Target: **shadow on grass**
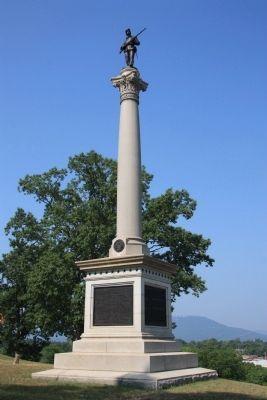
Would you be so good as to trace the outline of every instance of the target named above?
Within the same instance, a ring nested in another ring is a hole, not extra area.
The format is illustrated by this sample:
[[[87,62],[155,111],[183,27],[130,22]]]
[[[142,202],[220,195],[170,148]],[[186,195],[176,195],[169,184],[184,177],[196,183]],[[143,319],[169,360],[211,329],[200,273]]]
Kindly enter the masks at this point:
[[[165,390],[155,391],[148,391],[121,386],[120,387],[106,386],[101,386],[85,385],[81,386],[67,383],[69,384],[48,384],[37,386],[15,385],[0,385],[0,399],[3,400],[129,400],[214,400],[267,400],[266,396],[246,394],[242,394],[222,392],[213,392],[199,393],[195,392],[189,393],[170,393]]]
[[[216,392],[196,393],[198,392],[192,393],[166,393],[160,392],[153,394],[135,398],[137,399],[144,400],[266,400],[267,397],[264,397],[256,395],[251,395],[241,394],[226,392]]]
[[[47,384],[35,386],[25,385],[8,384],[0,385],[0,399],[3,400],[116,400],[137,399],[141,399],[144,395],[148,400],[148,391],[125,387],[121,386],[121,387],[89,385],[83,384],[84,385],[65,383],[62,382],[58,384]]]

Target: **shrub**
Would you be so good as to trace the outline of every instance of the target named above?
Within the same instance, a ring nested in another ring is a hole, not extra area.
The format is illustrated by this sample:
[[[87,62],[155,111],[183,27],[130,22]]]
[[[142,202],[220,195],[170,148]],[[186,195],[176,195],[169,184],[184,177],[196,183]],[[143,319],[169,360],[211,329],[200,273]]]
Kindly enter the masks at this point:
[[[13,357],[14,357],[15,353],[19,353],[21,358],[26,360],[33,361],[39,361],[41,351],[43,348],[47,343],[45,340],[38,338],[34,337],[36,338],[30,339],[30,338],[18,341],[17,344],[15,341],[13,347],[8,347],[8,342],[4,341],[2,341],[0,349],[0,354],[7,355]]]
[[[203,367],[217,370],[219,376],[226,379],[232,379],[241,380],[245,377],[242,359],[240,355],[238,355],[233,349],[227,348],[229,349],[209,349],[211,350],[204,349],[200,349],[198,353],[199,359],[199,364]]]
[[[41,355],[40,362],[49,363],[53,363],[54,361],[54,357],[55,353],[57,353],[70,352],[72,349],[72,343],[70,342],[57,343],[53,342],[55,343],[51,343],[43,348],[41,352]]]
[[[244,363],[243,367],[244,367],[245,376],[245,380],[248,382],[262,385],[267,384],[267,368],[263,368],[262,366],[257,366],[251,363]]]
[[[260,366],[256,366],[251,363],[243,363],[243,361],[239,350],[241,346],[240,340],[230,341],[218,341],[214,339],[211,339],[200,342],[183,343],[182,348],[183,351],[188,351],[197,352],[200,366],[217,370],[219,376],[223,378],[249,382],[263,385],[267,385],[267,369]],[[244,343],[245,346],[251,345],[249,346],[254,349],[264,345],[266,345],[266,343],[259,341],[252,342],[252,340]]]

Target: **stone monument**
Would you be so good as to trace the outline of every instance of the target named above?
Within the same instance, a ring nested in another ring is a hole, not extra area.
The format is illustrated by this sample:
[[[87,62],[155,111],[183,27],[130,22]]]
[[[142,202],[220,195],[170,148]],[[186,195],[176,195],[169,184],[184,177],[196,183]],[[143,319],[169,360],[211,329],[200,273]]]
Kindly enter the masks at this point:
[[[189,380],[213,377],[217,376],[217,372],[198,367],[197,354],[181,351],[172,334],[171,303],[171,278],[178,267],[150,256],[148,247],[142,238],[141,209],[141,161],[139,111],[139,93],[146,90],[148,85],[141,77],[139,72],[133,65],[136,41],[131,41],[128,37],[120,49],[125,52],[130,51],[131,55],[125,59],[132,63],[122,69],[119,75],[111,79],[113,86],[120,91],[120,113],[119,136],[117,192],[117,231],[107,258],[80,261],[76,263],[77,267],[86,274],[86,282],[84,330],[80,340],[73,342],[73,352],[55,354],[54,369],[32,374],[34,378],[73,380],[107,384],[131,384],[154,388],[175,384]],[[130,36],[133,40],[137,36]]]

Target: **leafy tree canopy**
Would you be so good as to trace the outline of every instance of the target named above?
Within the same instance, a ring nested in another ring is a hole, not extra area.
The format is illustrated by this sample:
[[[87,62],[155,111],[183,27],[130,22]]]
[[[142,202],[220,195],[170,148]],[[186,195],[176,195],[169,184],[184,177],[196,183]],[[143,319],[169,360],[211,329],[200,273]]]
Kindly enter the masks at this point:
[[[116,162],[93,151],[86,154],[82,153],[70,158],[67,167],[63,169],[53,168],[43,174],[29,175],[19,181],[19,190],[27,195],[32,195],[42,206],[43,212],[41,218],[37,218],[31,213],[19,208],[6,226],[6,232],[10,241],[10,253],[4,254],[0,264],[0,313],[5,317],[0,327],[0,341],[7,346],[9,352],[15,350],[24,339],[30,335],[35,339],[46,340],[56,332],[73,339],[78,338],[83,330],[83,301],[84,297],[83,278],[74,265],[75,260],[93,259],[107,256],[111,242],[115,235],[116,213],[116,182],[117,166]],[[190,292],[197,296],[206,289],[205,282],[194,272],[197,265],[212,266],[214,261],[207,253],[211,241],[198,234],[191,233],[178,225],[181,218],[190,219],[194,214],[196,203],[185,190],[168,189],[162,195],[152,198],[148,192],[153,177],[142,168],[142,190],[143,235],[149,246],[153,255],[177,265],[177,272],[172,285],[173,297]]]

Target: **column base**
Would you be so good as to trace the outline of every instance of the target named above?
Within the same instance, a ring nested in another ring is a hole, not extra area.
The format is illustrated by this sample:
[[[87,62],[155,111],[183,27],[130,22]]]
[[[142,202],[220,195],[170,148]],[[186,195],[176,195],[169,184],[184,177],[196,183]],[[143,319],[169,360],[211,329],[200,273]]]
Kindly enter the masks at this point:
[[[148,255],[150,254],[149,250],[146,244],[143,239],[139,238],[125,237],[117,237],[113,239],[112,244],[109,251],[109,257],[120,257],[129,256]]]

